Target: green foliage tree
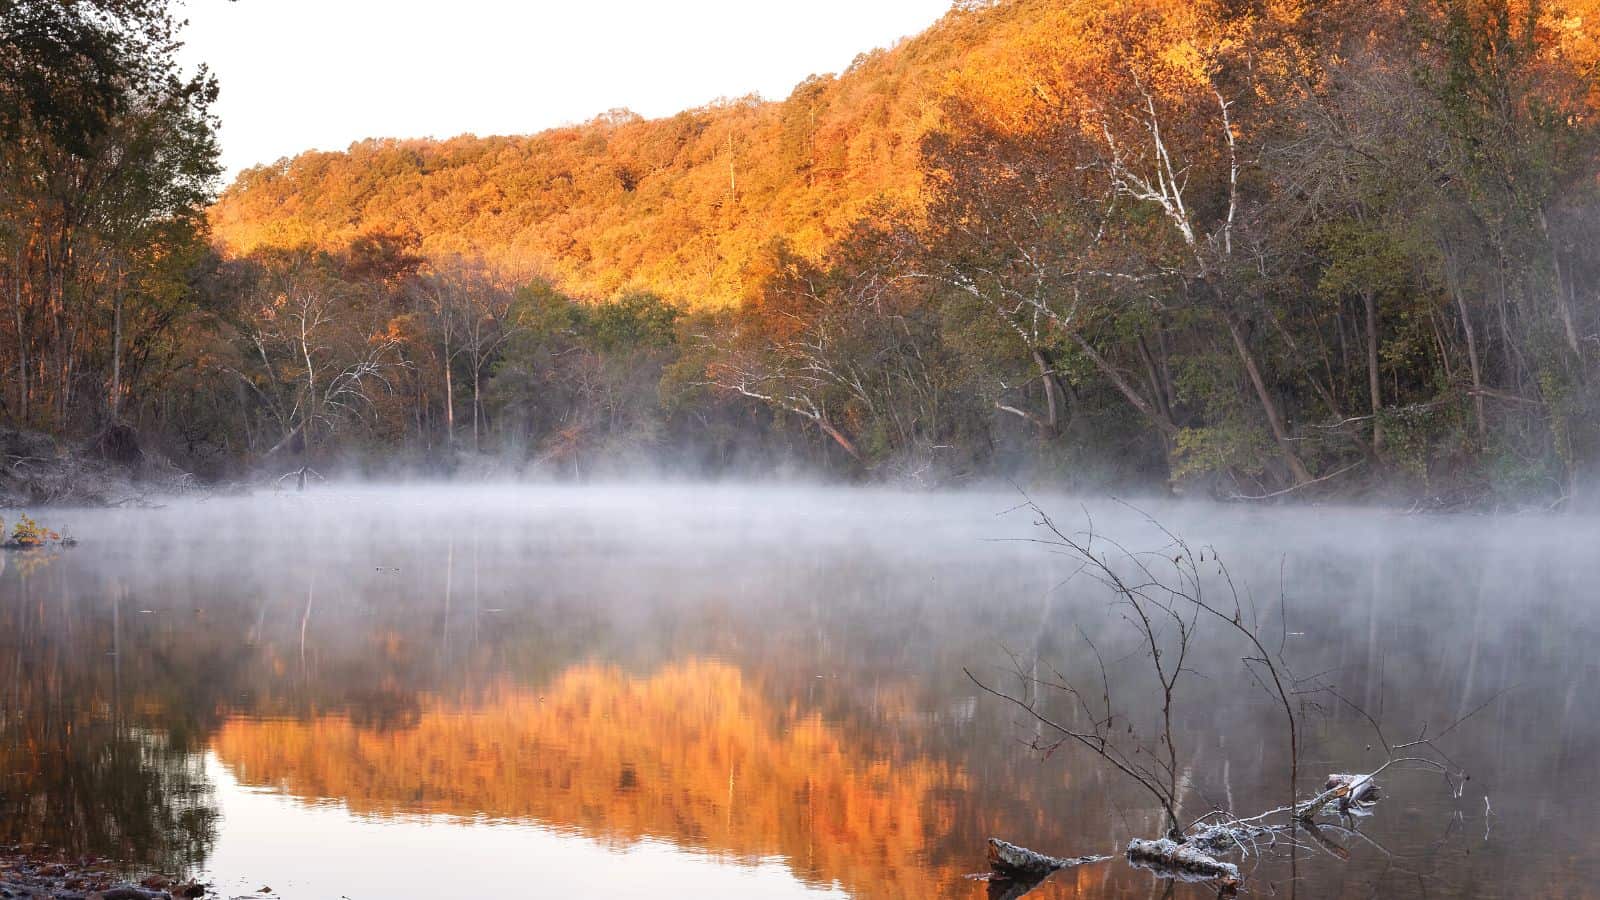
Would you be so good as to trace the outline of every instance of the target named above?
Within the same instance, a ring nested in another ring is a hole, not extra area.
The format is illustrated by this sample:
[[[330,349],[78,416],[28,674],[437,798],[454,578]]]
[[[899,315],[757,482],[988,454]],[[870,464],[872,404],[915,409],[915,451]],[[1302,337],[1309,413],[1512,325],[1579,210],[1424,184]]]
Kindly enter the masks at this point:
[[[206,70],[185,74],[176,63],[177,26],[164,3],[142,0],[86,0],[77,4],[8,0],[0,9],[0,177],[0,281],[10,302],[0,346],[0,363],[10,375],[5,411],[15,422],[70,432],[120,417],[130,392],[143,388],[158,347],[183,320],[195,296],[184,285],[206,239],[203,213],[219,171],[212,106],[218,86]]]

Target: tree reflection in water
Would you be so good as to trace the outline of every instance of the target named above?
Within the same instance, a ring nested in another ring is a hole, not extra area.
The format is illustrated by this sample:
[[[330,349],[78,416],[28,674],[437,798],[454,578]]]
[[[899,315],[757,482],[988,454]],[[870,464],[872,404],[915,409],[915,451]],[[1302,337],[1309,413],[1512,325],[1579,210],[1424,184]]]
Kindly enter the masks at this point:
[[[176,872],[203,862],[216,839],[216,819],[211,786],[203,775],[201,754],[183,742],[184,729],[150,728],[122,691],[122,618],[126,599],[118,589],[111,594],[109,619],[73,606],[61,608],[58,595],[32,589],[52,559],[29,553],[13,573],[19,577],[18,601],[0,607],[0,671],[6,671],[0,702],[0,843],[43,843],[75,854],[105,854],[139,868]],[[85,653],[89,647],[106,647],[97,653]]]

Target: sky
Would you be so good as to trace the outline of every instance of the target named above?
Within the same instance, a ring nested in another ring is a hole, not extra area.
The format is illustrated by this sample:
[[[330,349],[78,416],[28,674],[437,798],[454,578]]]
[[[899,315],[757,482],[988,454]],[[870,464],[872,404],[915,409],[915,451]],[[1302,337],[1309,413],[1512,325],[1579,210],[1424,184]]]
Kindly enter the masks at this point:
[[[206,62],[220,78],[223,162],[229,180],[241,169],[312,149],[341,150],[360,138],[516,134],[582,121],[619,106],[652,118],[749,92],[779,100],[809,74],[842,71],[858,53],[925,29],[950,7],[948,0],[428,0],[186,0],[185,63]]]

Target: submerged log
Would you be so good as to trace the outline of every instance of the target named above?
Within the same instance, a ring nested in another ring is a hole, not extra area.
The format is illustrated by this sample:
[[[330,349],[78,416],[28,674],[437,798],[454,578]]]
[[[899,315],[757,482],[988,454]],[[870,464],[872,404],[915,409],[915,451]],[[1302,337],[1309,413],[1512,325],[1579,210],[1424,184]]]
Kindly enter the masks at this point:
[[[989,882],[987,894],[989,900],[1017,900],[1040,885],[1053,873],[1061,869],[1109,859],[1107,856],[1089,856],[1070,858],[1053,857],[995,838],[988,840],[987,857],[992,872],[968,877]]]
[[[995,838],[989,838],[987,856],[991,869],[996,873],[1009,876],[1044,876],[1061,869],[1103,860],[1109,858],[1104,856],[1088,856],[1072,858],[1059,858],[1050,856]]]
[[[1048,874],[1064,866],[1058,859],[991,837],[988,842],[987,856],[991,869],[998,872],[1029,875]]]
[[[1219,861],[1195,846],[1186,843],[1182,844],[1166,838],[1154,840],[1131,840],[1126,851],[1130,864],[1156,870],[1166,877],[1192,881],[1214,881],[1226,887],[1236,887],[1242,878],[1236,865]]]

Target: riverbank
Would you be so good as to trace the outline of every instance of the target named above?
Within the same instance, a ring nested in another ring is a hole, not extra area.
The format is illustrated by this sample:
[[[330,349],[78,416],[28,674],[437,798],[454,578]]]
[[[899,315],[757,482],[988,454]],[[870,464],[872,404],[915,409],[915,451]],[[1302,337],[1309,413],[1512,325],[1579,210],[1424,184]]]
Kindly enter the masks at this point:
[[[97,507],[133,505],[153,496],[183,493],[195,489],[194,477],[143,446],[134,430],[125,426],[111,426],[87,442],[71,443],[36,432],[0,428],[0,508],[51,506],[88,506]]]
[[[314,489],[329,484],[377,483],[392,484],[451,482],[457,484],[542,483],[682,483],[696,478],[656,466],[629,472],[600,469],[579,478],[485,454],[456,453],[450,464],[423,464],[413,460],[334,459],[325,464],[326,476],[302,460],[273,469],[208,482],[174,464],[127,426],[112,426],[87,441],[72,442],[40,433],[0,427],[0,509],[138,506],[194,494]],[[937,483],[875,477],[865,472],[852,479],[819,472],[784,470],[702,479],[708,484],[775,482],[897,487],[915,491],[1022,487],[1029,491],[1132,496],[1168,495],[1173,498],[1245,506],[1309,506],[1344,505],[1415,514],[1489,514],[1594,510],[1600,502],[1597,491],[1533,494],[1513,499],[1483,479],[1466,478],[1435,485],[1422,485],[1355,467],[1298,487],[1253,493],[1239,484],[1214,478],[1188,484],[1093,484],[998,473]]]
[[[0,898],[27,898],[31,900],[179,900],[204,897],[209,894],[209,886],[158,873],[141,876],[134,881],[111,860],[95,857],[70,858],[64,853],[42,845],[0,846]]]

